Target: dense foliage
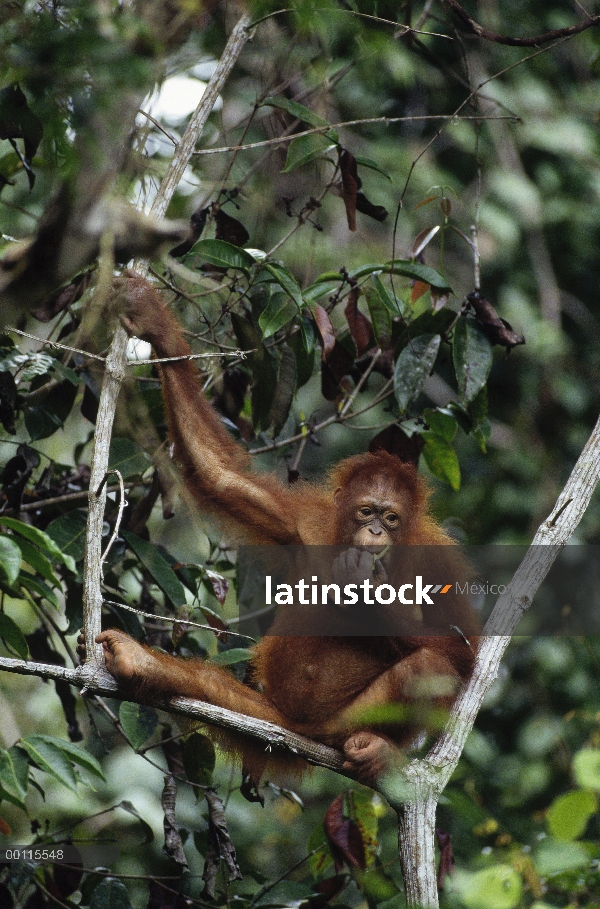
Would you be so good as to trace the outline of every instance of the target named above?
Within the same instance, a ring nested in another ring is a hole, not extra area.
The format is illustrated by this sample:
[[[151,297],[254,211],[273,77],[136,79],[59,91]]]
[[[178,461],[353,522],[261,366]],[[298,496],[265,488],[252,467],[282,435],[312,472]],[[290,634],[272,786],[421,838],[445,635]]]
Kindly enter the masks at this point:
[[[151,262],[154,278],[181,317],[196,353],[207,353],[205,389],[260,468],[293,481],[318,478],[339,458],[378,444],[416,460],[435,488],[434,512],[457,537],[469,543],[526,543],[546,518],[599,413],[599,28],[524,48],[473,36],[444,3],[295,2],[289,10],[258,0],[249,5],[256,27],[217,103],[167,213],[190,222],[190,240]],[[218,758],[201,730],[180,729],[171,717],[137,705],[77,699],[68,685],[1,673],[0,845],[99,841],[119,844],[122,858],[107,870],[82,874],[59,865],[0,864],[0,906],[180,907],[182,892],[196,904],[249,906],[404,905],[392,816],[378,796],[320,769],[289,790],[266,785],[265,806],[243,799],[239,774]],[[225,4],[53,2],[0,6],[0,203],[3,248],[9,260],[23,249],[15,242],[50,224],[35,246],[41,275],[55,254],[63,216],[112,186],[113,197],[148,208],[202,88],[220,57],[237,14]],[[480,909],[599,905],[600,648],[596,639],[540,638],[516,642],[486,703],[439,813],[441,862],[450,866],[449,832],[458,870],[444,881],[444,905]],[[39,301],[24,294],[0,337],[0,452],[3,466],[0,520],[1,655],[70,666],[81,621],[83,546],[88,485],[102,368],[115,323],[105,316],[106,276],[128,263],[135,237],[112,243],[108,227],[93,249]],[[111,477],[104,543],[120,523],[103,571],[107,619],[141,638],[142,620],[119,604],[219,628],[236,614],[236,557],[215,527],[189,510],[161,448],[166,432],[158,381],[150,365],[133,365],[120,397],[109,463],[124,480],[128,502],[121,518],[119,489]],[[469,5],[469,13],[499,35],[532,36],[562,29],[585,17],[578,4],[529,2]],[[148,621],[149,641],[178,654],[207,656],[243,676],[247,640],[219,641],[210,630]],[[578,531],[577,543],[597,543],[600,509],[596,499]]]

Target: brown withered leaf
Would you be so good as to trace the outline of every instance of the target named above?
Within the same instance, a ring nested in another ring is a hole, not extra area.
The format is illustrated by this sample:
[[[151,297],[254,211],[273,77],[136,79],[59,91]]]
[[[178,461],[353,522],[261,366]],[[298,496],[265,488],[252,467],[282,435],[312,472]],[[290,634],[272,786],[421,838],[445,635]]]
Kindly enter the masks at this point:
[[[363,192],[359,191],[356,195],[356,210],[382,223],[388,217],[388,211],[383,205],[376,205],[367,198]]]
[[[329,904],[334,899],[341,894],[348,884],[350,879],[346,874],[340,874],[324,879],[314,884],[313,888],[315,895],[300,904],[299,909],[321,909]]]
[[[179,832],[175,814],[176,796],[176,784],[172,775],[169,773],[164,776],[164,783],[161,798],[161,803],[163,810],[163,817],[164,837],[163,852],[177,863],[183,867],[187,867],[187,862],[183,848],[182,840]]]
[[[336,342],[334,329],[330,317],[324,308],[318,304],[315,304],[313,312],[314,318],[322,340],[322,360],[326,361],[333,350]]]
[[[351,335],[356,347],[358,356],[361,356],[369,348],[372,334],[372,327],[368,318],[358,310],[358,302],[360,291],[358,287],[354,287],[350,290],[344,312],[347,320]]]
[[[344,862],[351,866],[363,869],[366,867],[366,858],[363,840],[357,824],[351,819],[345,819],[343,815],[344,795],[342,794],[333,800],[326,812],[324,820],[324,829],[327,840],[334,859],[335,870],[339,873],[343,867]]]
[[[396,423],[379,432],[370,442],[369,449],[371,453],[381,450],[386,451],[398,457],[400,461],[418,466],[419,458],[424,446],[424,439],[416,432],[410,438]]]
[[[170,255],[175,258],[180,257],[188,253],[196,242],[200,237],[205,226],[210,207],[209,206],[196,210],[190,217],[190,231],[188,235],[181,243],[170,250]]]
[[[249,233],[240,221],[229,215],[221,209],[216,212],[215,221],[216,226],[215,235],[216,239],[223,240],[239,247],[243,247],[245,243],[249,241]]]
[[[437,881],[437,885],[440,890],[443,888],[446,876],[454,871],[455,865],[453,851],[451,834],[436,829],[436,833],[437,843],[440,850],[440,857]]]
[[[329,359],[321,364],[321,389],[323,397],[327,400],[334,401],[343,393],[349,393],[351,389],[351,384],[348,377],[353,367],[353,360],[349,353],[337,340],[334,349]]]
[[[357,193],[361,186],[361,181],[358,176],[356,159],[348,150],[342,149],[339,155],[339,164],[342,180],[342,195],[345,205],[349,230],[356,231]]]
[[[491,303],[478,291],[474,291],[467,296],[467,300],[474,312],[476,319],[481,325],[486,335],[492,344],[497,344],[505,347],[508,352],[516,346],[526,343],[524,337],[516,334],[508,322],[500,317]]]
[[[235,848],[229,834],[222,801],[213,790],[205,789],[204,795],[208,805],[209,814],[208,819],[208,843],[205,855],[205,863],[202,878],[206,883],[200,897],[213,899],[215,897],[216,881],[221,858],[223,860],[228,872],[228,878],[230,882],[243,879],[237,862]]]
[[[31,311],[31,315],[40,322],[48,322],[58,314],[71,305],[78,301],[89,285],[91,278],[91,273],[87,272],[78,276],[68,285],[58,290],[40,306]]]
[[[16,382],[11,372],[0,372],[0,421],[6,432],[12,435],[16,435],[15,418],[18,407],[18,396]]]
[[[415,304],[430,288],[429,284],[420,280],[416,280],[413,285],[411,292],[411,304]]]

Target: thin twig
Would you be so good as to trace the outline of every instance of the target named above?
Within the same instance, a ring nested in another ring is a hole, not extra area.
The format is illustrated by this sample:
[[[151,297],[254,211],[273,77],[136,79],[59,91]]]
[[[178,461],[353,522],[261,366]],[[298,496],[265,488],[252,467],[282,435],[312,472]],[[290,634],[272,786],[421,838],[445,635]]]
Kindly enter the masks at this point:
[[[309,129],[291,134],[241,145],[228,146],[197,150],[193,153],[193,157],[223,153],[236,152],[286,143],[308,135],[325,133],[329,131],[343,127],[375,123],[387,125],[404,122],[452,120],[462,121],[479,119],[494,120],[506,120],[518,122],[520,118],[516,116],[493,116],[485,117],[468,115],[458,118],[456,114],[448,115],[421,115],[398,117],[386,117],[364,118],[339,122],[329,125]]]
[[[340,417],[344,417],[354,402],[358,394],[367,380],[382,353],[382,349],[377,349],[373,355],[367,368],[359,380],[354,389],[343,406],[340,412]]]
[[[104,577],[103,566],[106,559],[114,543],[118,536],[121,522],[124,510],[127,503],[123,479],[121,473],[116,469],[109,469],[106,473],[101,485],[102,487],[107,481],[109,475],[116,475],[118,479],[120,495],[118,511],[113,532],[100,559],[100,576],[102,581]],[[96,495],[100,494],[101,489],[99,489]]]
[[[43,338],[17,329],[13,327],[6,327],[7,332],[13,333],[38,342],[45,346],[47,345],[53,349],[57,348],[82,355],[102,362],[106,362],[106,357],[102,356],[77,348],[66,345],[58,342]]]
[[[529,38],[512,37],[498,34],[491,31],[482,26],[468,14],[456,0],[445,0],[446,4],[451,8],[471,33],[482,39],[495,43],[518,47],[538,47],[543,44],[559,39],[571,37],[599,24],[600,24],[600,15],[596,15],[575,25],[559,29],[555,29],[545,33]]]
[[[255,638],[249,635],[237,633],[229,630],[221,630],[212,626],[198,623],[186,618],[171,617],[163,616],[143,611],[126,604],[103,599],[103,603],[107,605],[115,606],[119,608],[156,621],[164,622],[169,624],[188,625],[205,630],[207,630],[218,636],[220,634],[229,634],[256,642]]]

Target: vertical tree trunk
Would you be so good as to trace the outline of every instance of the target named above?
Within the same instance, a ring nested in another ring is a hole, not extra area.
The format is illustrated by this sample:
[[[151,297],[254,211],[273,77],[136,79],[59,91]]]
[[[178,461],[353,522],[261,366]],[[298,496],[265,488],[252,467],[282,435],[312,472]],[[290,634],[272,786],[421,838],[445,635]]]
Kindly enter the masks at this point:
[[[399,856],[405,887],[407,906],[411,909],[439,909],[435,854],[435,823],[437,800],[427,783],[422,783],[413,794],[411,800],[395,806],[398,819]]]

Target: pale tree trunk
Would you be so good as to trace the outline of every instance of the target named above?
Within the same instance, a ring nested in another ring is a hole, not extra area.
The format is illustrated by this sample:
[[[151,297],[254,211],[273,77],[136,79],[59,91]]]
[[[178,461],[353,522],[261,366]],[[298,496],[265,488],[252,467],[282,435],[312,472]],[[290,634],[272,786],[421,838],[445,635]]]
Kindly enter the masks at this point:
[[[405,785],[400,787],[400,793],[408,792],[408,797],[398,796],[393,780],[385,783],[381,791],[399,814],[399,853],[406,889],[407,905],[412,909],[436,909],[439,905],[435,863],[435,819],[438,800],[456,767],[483,700],[497,675],[502,657],[522,616],[530,606],[537,591],[558,555],[576,529],[589,504],[592,495],[600,479],[600,419],[596,425],[549,517],[538,529],[530,546],[506,591],[498,600],[484,630],[472,678],[452,708],[446,728],[425,758],[411,762],[403,773]]]

